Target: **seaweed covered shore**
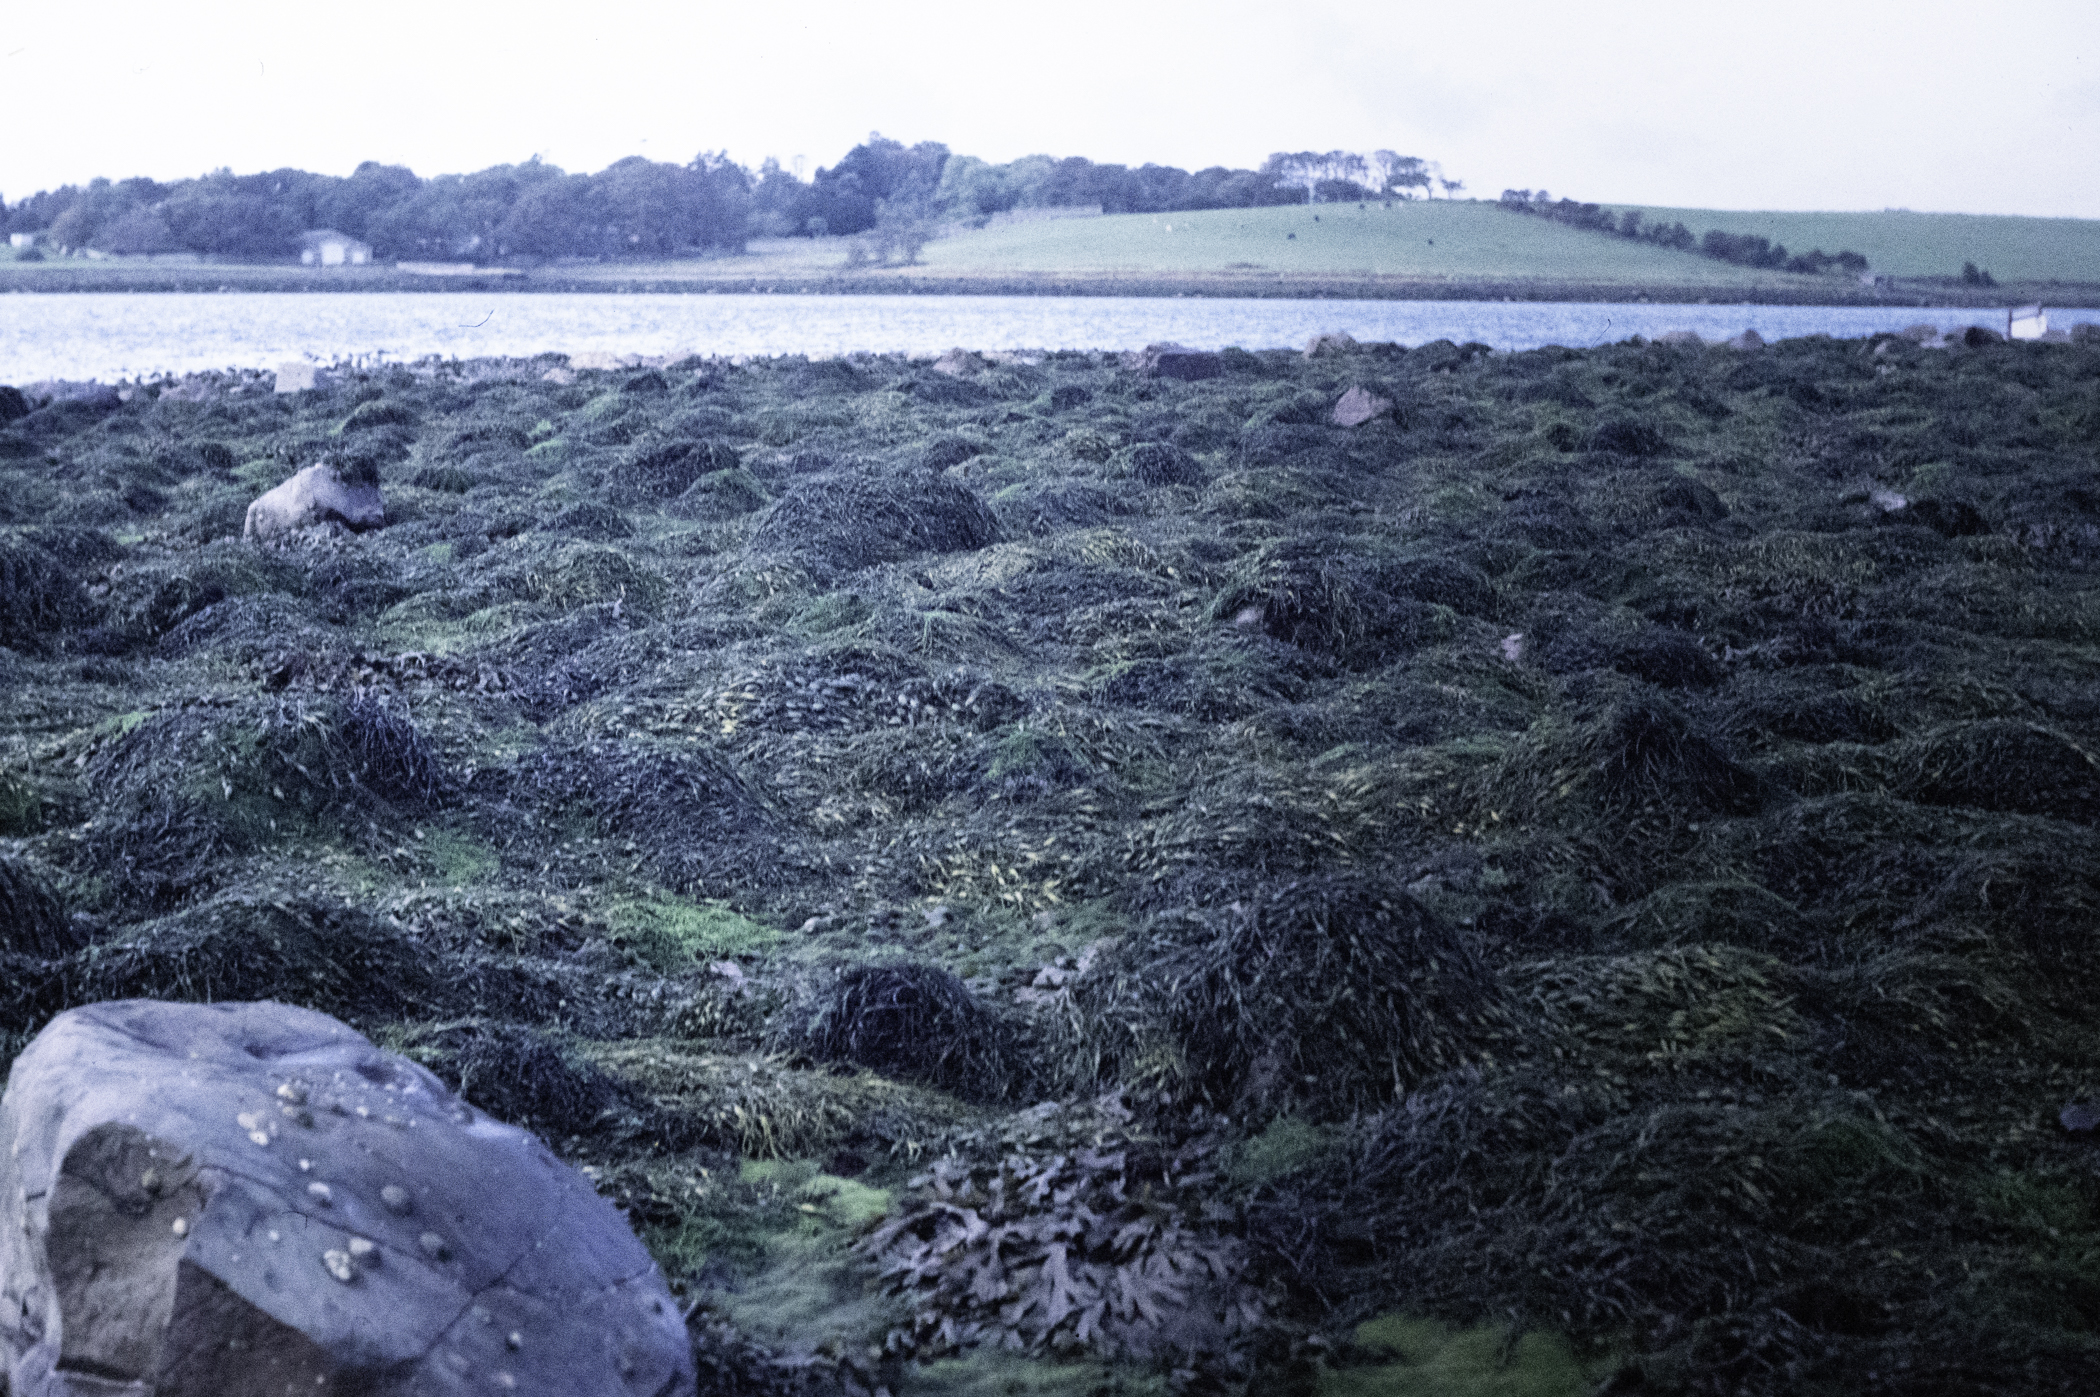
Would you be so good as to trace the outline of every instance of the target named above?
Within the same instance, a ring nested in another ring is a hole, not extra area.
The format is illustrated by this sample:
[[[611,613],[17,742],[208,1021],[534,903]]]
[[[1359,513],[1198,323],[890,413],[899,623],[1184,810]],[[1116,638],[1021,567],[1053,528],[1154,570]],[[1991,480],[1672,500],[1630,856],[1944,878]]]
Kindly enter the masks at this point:
[[[714,362],[577,372],[556,358],[344,370],[324,389],[275,395],[234,374],[39,402],[0,390],[0,1024],[11,1052],[64,1006],[117,997],[286,1000],[334,1014],[428,1065],[491,1113],[538,1130],[624,1208],[685,1301],[707,1392],[2089,1392],[2100,1361],[2100,1054],[2100,757],[2100,344],[1922,346],[1886,338],[1498,353],[1447,343],[1218,356],[1216,376],[1177,382],[1099,354]],[[321,460],[381,481],[388,525],[243,541],[248,502]],[[1335,402],[1355,388],[1370,420],[1335,426]]]

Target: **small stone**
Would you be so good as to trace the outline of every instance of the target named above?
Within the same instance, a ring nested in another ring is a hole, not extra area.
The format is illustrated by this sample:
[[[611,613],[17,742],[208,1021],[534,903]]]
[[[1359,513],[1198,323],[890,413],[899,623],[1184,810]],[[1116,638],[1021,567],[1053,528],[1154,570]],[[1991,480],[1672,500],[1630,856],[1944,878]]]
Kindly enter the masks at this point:
[[[1353,428],[1391,412],[1394,405],[1392,400],[1372,393],[1359,385],[1350,388],[1337,402],[1331,415],[1335,425]]]
[[[289,1081],[277,1087],[276,1095],[285,1102],[295,1106],[305,1104],[307,1097],[305,1089]]]
[[[355,1279],[355,1270],[350,1255],[344,1251],[331,1249],[324,1252],[322,1259],[324,1265],[331,1275],[340,1282],[347,1284]]]
[[[507,1335],[505,1340],[506,1348],[513,1351],[522,1350],[522,1337],[520,1332],[512,1331]]]
[[[367,1266],[376,1266],[380,1264],[381,1256],[376,1243],[367,1238],[353,1237],[348,1244],[349,1253],[352,1259]]]
[[[254,1131],[260,1126],[261,1118],[257,1113],[249,1112],[244,1112],[236,1115],[236,1122],[244,1131]]]
[[[251,1142],[259,1146],[267,1146],[270,1142],[270,1138],[267,1133],[261,1130],[254,1130],[249,1133],[249,1138]]]
[[[157,1196],[161,1187],[161,1179],[156,1170],[148,1169],[142,1174],[140,1184],[142,1191],[151,1196]]]
[[[332,1190],[326,1183],[315,1181],[308,1184],[307,1189],[308,1194],[323,1207],[332,1206]]]
[[[189,1226],[186,1219],[178,1217],[173,1221],[172,1228],[173,1235],[180,1237],[186,1236]]]
[[[413,1201],[408,1191],[398,1184],[388,1184],[381,1189],[381,1201],[392,1212],[405,1215],[413,1210]]]
[[[436,1233],[426,1231],[419,1237],[419,1244],[424,1252],[431,1257],[438,1260],[449,1259],[450,1249],[443,1239]]]

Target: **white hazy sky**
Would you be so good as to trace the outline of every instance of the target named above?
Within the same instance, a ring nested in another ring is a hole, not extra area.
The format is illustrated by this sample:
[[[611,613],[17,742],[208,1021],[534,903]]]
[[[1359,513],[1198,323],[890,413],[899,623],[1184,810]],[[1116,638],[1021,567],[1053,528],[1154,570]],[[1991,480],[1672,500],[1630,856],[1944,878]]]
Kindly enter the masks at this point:
[[[679,162],[716,148],[753,167],[767,154],[823,166],[873,130],[999,161],[1036,151],[1129,163],[1253,166],[1274,149],[1389,148],[1438,160],[1475,195],[1535,186],[1596,201],[1745,209],[1913,209],[2100,217],[2100,4],[2093,0],[1907,0],[1585,2],[1574,0],[1059,1],[1031,6],[887,0],[659,4],[612,0],[548,7],[397,2],[29,5],[0,20],[0,194],[9,199],[97,175],[181,178],[227,164],[240,173],[288,165],[344,175],[365,158],[405,164],[428,176],[532,157],[588,172],[632,153]]]

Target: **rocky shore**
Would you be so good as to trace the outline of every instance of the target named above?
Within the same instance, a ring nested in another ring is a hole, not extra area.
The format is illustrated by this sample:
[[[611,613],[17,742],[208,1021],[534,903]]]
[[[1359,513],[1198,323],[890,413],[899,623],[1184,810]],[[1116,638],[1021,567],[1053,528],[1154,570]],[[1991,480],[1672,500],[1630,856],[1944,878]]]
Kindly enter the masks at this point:
[[[10,1056],[69,1008],[271,1000],[328,1015],[489,1118],[533,1132],[625,1216],[683,1316],[701,1393],[1360,1392],[2083,1393],[2100,1359],[2100,1039],[2090,1030],[2100,869],[2100,345],[1880,338],[1496,353],[1481,345],[1365,346],[1326,336],[1304,352],[972,355],[577,365],[559,357],[337,369],[297,392],[260,373],[0,392],[0,1024]],[[380,1209],[359,1237],[419,1238]]]

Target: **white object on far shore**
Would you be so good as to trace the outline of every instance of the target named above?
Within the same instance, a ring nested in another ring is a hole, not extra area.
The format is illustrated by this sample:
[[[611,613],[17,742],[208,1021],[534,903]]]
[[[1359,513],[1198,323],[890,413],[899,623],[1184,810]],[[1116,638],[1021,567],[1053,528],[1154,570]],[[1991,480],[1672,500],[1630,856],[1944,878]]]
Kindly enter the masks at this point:
[[[2046,308],[2038,304],[2013,308],[2008,311],[2007,338],[2011,340],[2041,340],[2047,335],[2048,329]]]
[[[482,267],[470,262],[396,261],[396,270],[424,276],[470,276],[525,277],[526,271],[518,268]]]

